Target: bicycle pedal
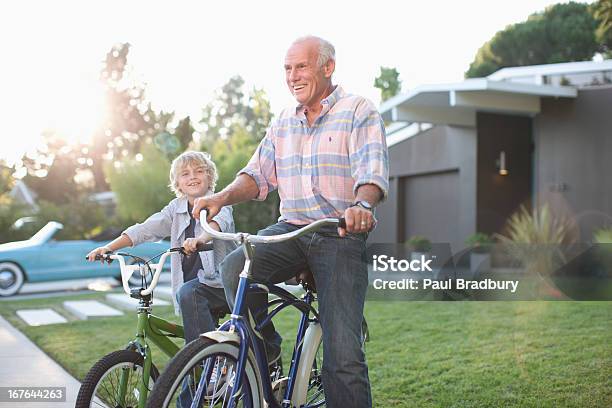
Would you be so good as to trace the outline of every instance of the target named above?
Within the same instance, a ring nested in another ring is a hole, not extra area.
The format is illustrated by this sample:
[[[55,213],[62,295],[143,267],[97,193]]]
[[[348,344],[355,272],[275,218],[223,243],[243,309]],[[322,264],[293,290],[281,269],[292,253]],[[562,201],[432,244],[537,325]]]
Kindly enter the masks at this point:
[[[278,379],[272,383],[272,392],[274,396],[274,397],[277,401],[281,401],[284,397],[287,387],[288,381],[288,377],[283,377]]]

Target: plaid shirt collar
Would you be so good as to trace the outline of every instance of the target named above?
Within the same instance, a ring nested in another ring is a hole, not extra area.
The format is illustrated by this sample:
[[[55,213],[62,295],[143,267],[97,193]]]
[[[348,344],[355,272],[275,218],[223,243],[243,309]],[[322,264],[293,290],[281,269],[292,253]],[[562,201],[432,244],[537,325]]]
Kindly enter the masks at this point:
[[[320,116],[324,115],[333,107],[336,102],[346,96],[346,94],[340,85],[336,85],[334,91],[328,96],[321,101],[322,109]],[[305,105],[300,104],[295,107],[295,115],[299,118],[304,118],[305,116],[304,109],[305,111]]]

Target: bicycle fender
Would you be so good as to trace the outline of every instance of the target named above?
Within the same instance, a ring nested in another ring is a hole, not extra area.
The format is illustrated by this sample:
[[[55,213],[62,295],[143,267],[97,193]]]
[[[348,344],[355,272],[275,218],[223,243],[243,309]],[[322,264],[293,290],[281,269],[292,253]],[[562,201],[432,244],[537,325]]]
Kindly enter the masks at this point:
[[[322,330],[319,322],[315,323],[310,323],[306,331],[303,341],[302,352],[298,364],[298,368],[295,380],[293,393],[291,402],[291,406],[300,407],[306,403],[307,392],[313,363],[316,357],[317,350],[322,338]]]
[[[229,342],[237,344],[240,344],[240,338],[237,332],[216,331],[207,332],[199,335],[201,337],[207,338],[219,343],[224,343]]]

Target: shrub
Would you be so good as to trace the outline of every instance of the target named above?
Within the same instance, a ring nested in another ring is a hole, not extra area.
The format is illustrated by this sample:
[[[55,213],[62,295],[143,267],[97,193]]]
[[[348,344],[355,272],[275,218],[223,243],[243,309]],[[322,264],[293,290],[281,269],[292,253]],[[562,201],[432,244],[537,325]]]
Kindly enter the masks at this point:
[[[513,258],[525,266],[528,272],[546,274],[551,273],[557,259],[564,260],[559,245],[565,242],[571,223],[566,217],[553,215],[548,205],[544,205],[531,213],[523,206],[509,219],[505,235],[495,234],[495,236]]]
[[[420,252],[427,252],[431,250],[432,246],[431,241],[425,237],[416,235],[410,238],[407,242],[408,245],[412,247],[413,251]]]
[[[595,232],[594,235],[594,242],[598,244],[612,244],[612,228],[608,228],[604,229],[601,229]]]
[[[494,242],[493,238],[489,235],[484,233],[476,233],[471,235],[467,238],[465,242],[468,246],[472,248],[473,252],[480,253],[484,253],[489,252],[490,248]]]

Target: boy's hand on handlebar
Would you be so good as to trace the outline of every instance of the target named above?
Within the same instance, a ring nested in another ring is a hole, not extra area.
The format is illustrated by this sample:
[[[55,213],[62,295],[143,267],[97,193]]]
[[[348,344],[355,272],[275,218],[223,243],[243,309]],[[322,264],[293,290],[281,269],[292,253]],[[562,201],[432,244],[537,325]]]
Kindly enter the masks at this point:
[[[184,252],[188,255],[190,255],[201,250],[201,247],[212,239],[208,234],[204,232],[199,237],[195,238],[188,238],[184,241],[183,246]],[[200,246],[200,248],[197,247]]]
[[[93,262],[95,261],[96,256],[105,254],[111,252],[113,252],[107,246],[103,246],[95,249],[90,252],[86,257],[88,261]],[[103,264],[106,262],[103,260],[101,260],[101,263]],[[111,261],[107,262],[110,263],[110,262]]]
[[[203,209],[207,209],[207,221],[210,222],[212,221],[212,217],[216,216],[220,211],[223,206],[222,202],[218,195],[215,194],[211,196],[197,198],[194,202],[192,213],[193,218],[199,219],[200,215],[200,211]]]
[[[187,238],[184,242],[182,246],[184,250],[184,252],[188,255],[190,255],[197,251],[198,238]]]
[[[344,215],[346,226],[346,228],[338,228],[338,234],[342,237],[346,236],[347,233],[359,234],[360,233],[369,232],[375,225],[376,221],[372,212],[364,208],[357,206],[346,208]]]

